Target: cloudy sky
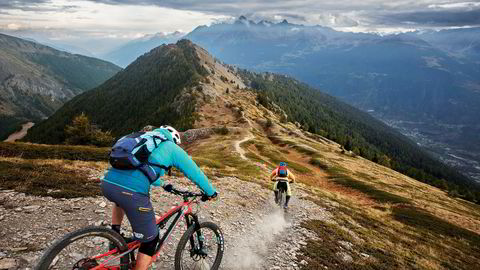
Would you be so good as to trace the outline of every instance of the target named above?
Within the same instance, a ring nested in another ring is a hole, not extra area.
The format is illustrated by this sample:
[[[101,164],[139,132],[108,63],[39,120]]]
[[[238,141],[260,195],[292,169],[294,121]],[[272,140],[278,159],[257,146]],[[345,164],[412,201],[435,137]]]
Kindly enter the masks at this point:
[[[38,0],[0,0],[0,32],[33,39],[46,43],[75,45],[98,55],[129,40],[157,32],[190,31],[199,25],[231,20],[243,14],[254,20],[266,19],[276,21],[286,19],[291,22],[309,25],[319,24],[346,31],[391,32],[424,29],[480,26],[480,0],[471,1],[451,0],[366,0],[359,1],[343,0],[231,0],[224,1],[209,0]]]

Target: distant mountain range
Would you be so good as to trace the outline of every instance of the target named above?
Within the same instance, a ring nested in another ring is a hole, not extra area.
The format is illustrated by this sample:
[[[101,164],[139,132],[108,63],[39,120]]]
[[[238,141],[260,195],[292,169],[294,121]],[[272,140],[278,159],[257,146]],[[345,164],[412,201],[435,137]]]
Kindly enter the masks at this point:
[[[97,86],[121,70],[118,66],[102,60],[63,52],[44,45],[6,35],[0,34],[0,139],[4,138],[21,126],[22,123],[29,121],[39,121],[49,116],[66,101],[84,91]]]
[[[477,63],[480,55],[480,28],[448,30],[437,32],[421,32],[405,34],[381,36],[374,34],[339,32],[327,27],[298,25],[289,23],[285,20],[279,23],[274,23],[267,21],[253,22],[242,16],[233,23],[222,23],[209,26],[200,26],[184,37],[205,48],[219,59],[242,68],[288,74],[319,88],[365,111],[369,111],[383,119],[409,121],[431,121],[450,124],[466,124],[470,125],[478,123],[477,117],[480,113],[480,69]],[[159,34],[135,40],[108,54],[105,58],[123,67],[145,52],[164,43],[174,42],[183,36],[180,32],[169,35]]]
[[[224,23],[198,27],[185,37],[210,51],[221,60],[242,67],[262,71],[268,71],[292,75],[339,98],[366,111],[374,111],[382,117],[388,119],[437,121],[455,124],[461,123],[468,124],[477,123],[480,112],[480,78],[477,65],[465,59],[460,60],[426,42],[420,34],[416,35],[408,34],[381,36],[373,34],[339,32],[329,28],[317,26],[306,26],[291,24],[286,21],[275,24],[264,21],[256,23],[242,17],[233,24]]]
[[[131,63],[138,57],[154,48],[159,46],[163,44],[168,44],[177,42],[181,38],[186,34],[178,31],[176,32],[167,34],[163,33],[159,33],[151,35],[148,35],[139,39],[134,40],[123,45],[113,50],[102,56],[102,58],[118,65],[124,67]]]
[[[434,46],[447,52],[461,60],[470,61],[480,64],[480,27],[473,28],[454,29],[437,31],[425,31],[412,33],[416,36],[428,42]]]

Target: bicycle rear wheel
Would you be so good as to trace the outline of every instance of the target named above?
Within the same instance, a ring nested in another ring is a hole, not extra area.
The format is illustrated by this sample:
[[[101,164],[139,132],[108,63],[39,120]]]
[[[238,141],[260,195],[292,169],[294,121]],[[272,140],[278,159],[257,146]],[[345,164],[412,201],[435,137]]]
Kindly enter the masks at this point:
[[[41,258],[34,270],[60,269],[64,270],[69,269],[91,269],[106,261],[118,256],[119,251],[111,255],[96,259],[93,258],[108,252],[111,246],[122,252],[127,250],[127,246],[122,236],[112,230],[102,227],[87,227],[70,233],[58,240],[51,246],[47,250]],[[128,262],[124,262],[125,259],[116,259],[109,262],[108,266],[118,266],[118,269],[128,269]],[[128,260],[128,256],[124,257]]]
[[[216,270],[219,268],[224,252],[224,241],[223,234],[218,226],[211,222],[204,222],[199,224],[198,228],[194,225],[190,226],[179,241],[175,255],[175,270]]]
[[[278,205],[281,207],[279,208],[283,208],[285,204],[286,200],[286,192],[282,189],[280,190],[279,191],[279,196]]]

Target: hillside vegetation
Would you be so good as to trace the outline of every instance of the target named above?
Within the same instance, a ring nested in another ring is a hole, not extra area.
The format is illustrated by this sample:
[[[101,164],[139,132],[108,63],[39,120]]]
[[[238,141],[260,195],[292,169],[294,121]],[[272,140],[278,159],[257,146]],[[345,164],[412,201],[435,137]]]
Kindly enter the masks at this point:
[[[29,41],[6,35],[0,34],[0,92],[0,140],[4,139],[20,127],[22,123],[31,121],[38,122],[49,116],[65,102],[79,93],[99,85],[119,71],[119,67],[108,62],[93,58],[71,54]]]
[[[432,157],[408,139],[368,114],[339,101],[334,98],[289,77],[269,73],[263,74],[254,73],[244,70],[239,73],[259,95],[258,99],[259,103],[268,108],[273,109],[273,104],[280,106],[288,116],[288,120],[298,122],[304,130],[321,135],[342,145],[345,149],[370,160],[398,171],[421,181],[449,191],[453,194],[458,195],[471,201],[480,201],[480,187],[463,175]]]
[[[249,98],[253,98],[266,109],[279,115],[281,124],[298,122],[302,129],[332,140],[343,146],[346,150],[430,184],[450,191],[451,195],[459,196],[475,202],[480,195],[479,188],[462,175],[431,157],[402,135],[365,113],[286,76],[271,74],[259,74],[222,65],[206,52],[189,41],[183,40],[176,44],[160,46],[139,58],[124,70],[102,85],[75,98],[66,104],[47,120],[35,126],[28,133],[25,140],[42,143],[63,143],[66,139],[64,128],[76,116],[83,113],[104,131],[111,131],[115,137],[138,130],[146,125],[160,125],[168,123],[182,130],[195,126],[226,125],[235,122],[237,118],[229,116],[233,108],[236,116],[245,114],[243,106],[237,104],[235,99],[228,101],[221,110],[208,105],[212,101],[242,94]],[[257,117],[266,121],[266,125],[273,124],[272,120],[262,115]],[[220,117],[214,114],[223,112]],[[276,153],[268,153],[273,157]]]
[[[113,135],[117,136],[137,130],[146,125],[160,125],[164,123],[169,123],[181,129],[192,128],[194,120],[193,115],[195,103],[195,99],[186,97],[182,99],[180,95],[185,89],[193,87],[207,72],[198,62],[194,47],[186,40],[173,45],[163,45],[140,57],[125,69],[100,86],[76,97],[67,103],[47,120],[30,129],[25,139],[29,141],[54,144],[65,141],[64,131],[65,125],[71,122],[74,116],[84,113],[95,123],[105,130],[111,131]]]
[[[182,146],[201,168],[219,191],[219,199],[198,209],[205,218],[219,224],[225,233],[226,253],[221,269],[284,269],[290,267],[297,270],[340,269],[477,269],[480,252],[480,206],[448,194],[441,190],[404,175],[388,167],[397,162],[393,153],[387,153],[368,136],[377,124],[364,115],[348,116],[357,111],[328,97],[309,95],[308,87],[288,78],[283,80],[275,75],[243,74],[250,79],[242,78],[233,68],[220,64],[200,48],[180,42],[193,50],[196,63],[191,65],[207,71],[179,96],[194,89],[195,105],[191,124],[198,129],[189,130],[182,135]],[[0,225],[19,224],[19,220],[31,220],[34,214],[27,211],[17,212],[13,199],[20,198],[22,207],[29,202],[46,202],[38,207],[44,212],[35,219],[42,231],[53,231],[46,224],[58,207],[46,208],[62,204],[54,219],[65,222],[59,227],[72,229],[91,224],[108,222],[110,218],[105,199],[91,196],[99,194],[98,180],[108,162],[73,160],[69,153],[75,153],[83,160],[100,160],[109,149],[87,146],[75,147],[66,145],[0,144],[0,183],[0,187],[43,197],[25,196],[9,191],[0,193],[0,214],[5,216]],[[271,172],[280,161],[285,161],[297,178],[297,183],[292,184],[293,194],[289,211],[278,216],[284,223],[279,229],[271,215],[275,213],[269,176]],[[325,136],[340,140],[331,134],[343,132],[351,137],[351,147],[387,156],[384,166],[368,160]],[[157,188],[151,190],[152,201],[157,211],[167,210],[176,199]],[[28,222],[21,230],[8,230],[3,245],[17,244],[13,239],[33,230]],[[60,229],[43,239],[35,237],[21,241],[28,247],[36,238],[41,245],[67,232]],[[176,185],[192,187],[192,183],[181,178],[181,172],[173,171],[173,176],[164,178]],[[394,144],[386,128],[377,130],[384,141]],[[251,267],[242,267],[247,259],[258,258]],[[22,252],[8,251],[9,256],[22,257]],[[44,249],[38,247],[34,252],[24,251],[29,255],[39,253]],[[315,106],[310,115],[301,112]],[[184,59],[178,54],[168,51],[178,59]],[[324,123],[316,122],[316,118],[325,119]],[[310,129],[310,124],[318,126],[316,130]],[[287,93],[291,88],[296,98]],[[418,156],[422,152],[411,152]]]

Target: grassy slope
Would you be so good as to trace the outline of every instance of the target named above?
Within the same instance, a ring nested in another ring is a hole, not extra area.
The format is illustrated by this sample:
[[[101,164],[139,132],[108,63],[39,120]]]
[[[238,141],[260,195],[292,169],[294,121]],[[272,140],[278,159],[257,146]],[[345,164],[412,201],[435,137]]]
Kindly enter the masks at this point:
[[[308,264],[304,269],[320,269],[325,266],[335,269],[384,269],[407,268],[432,269],[475,269],[480,250],[480,207],[464,200],[451,198],[444,192],[361,158],[342,154],[331,146],[304,141],[318,149],[318,154],[308,154],[297,150],[294,145],[269,143],[268,138],[257,137],[243,145],[252,161],[243,161],[234,151],[232,139],[239,139],[243,136],[237,135],[217,135],[191,148],[190,152],[210,176],[233,175],[245,180],[257,182],[268,189],[270,185],[266,179],[273,166],[268,152],[282,153],[278,158],[288,162],[302,184],[295,187],[304,189],[311,194],[306,198],[331,211],[337,223],[325,223],[321,221],[306,222],[303,226],[317,233],[323,242],[309,241],[304,250]],[[308,162],[311,158],[322,159],[319,155],[324,155],[323,164],[327,169],[322,169]],[[352,256],[353,262],[346,262],[338,255],[343,252]],[[338,241],[352,243],[350,248],[343,247]]]
[[[299,131],[292,123],[280,124],[278,116],[271,114],[260,106],[251,106],[254,102],[247,99],[237,100],[237,104],[245,109],[245,114],[252,119],[252,132],[256,137],[241,144],[249,160],[243,160],[235,151],[234,142],[247,136],[246,125],[242,133],[230,133],[226,135],[216,135],[188,146],[187,150],[210,176],[233,175],[243,180],[256,182],[269,189],[271,184],[266,180],[273,166],[280,160],[287,161],[301,183],[293,189],[301,189],[311,194],[301,199],[308,199],[329,210],[334,216],[335,223],[324,223],[320,221],[306,222],[303,226],[317,233],[322,242],[309,241],[303,252],[307,255],[303,258],[310,263],[303,269],[321,269],[325,267],[332,269],[394,269],[401,268],[436,269],[476,269],[476,259],[480,254],[480,207],[464,200],[450,197],[443,191],[410,178],[386,167],[381,166],[348,152],[343,154],[338,144],[312,134],[299,135]],[[263,120],[267,117],[272,119],[275,124],[267,129]],[[342,258],[345,253],[351,256],[353,261],[347,263]]]

